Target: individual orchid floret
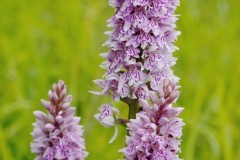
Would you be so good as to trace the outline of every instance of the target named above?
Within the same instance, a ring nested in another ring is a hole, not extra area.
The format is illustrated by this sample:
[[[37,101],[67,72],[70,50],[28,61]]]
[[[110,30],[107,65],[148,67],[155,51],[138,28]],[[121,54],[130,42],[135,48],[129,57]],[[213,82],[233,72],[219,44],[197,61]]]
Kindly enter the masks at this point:
[[[67,94],[67,90],[66,86],[63,81],[60,80],[57,84],[54,84],[52,90],[49,91],[49,101],[41,100],[43,106],[48,110],[47,114],[41,111],[34,111],[34,115],[36,116],[37,120],[34,124],[33,122],[34,129],[32,133],[33,138],[33,142],[31,144],[31,152],[37,154],[36,160],[52,160],[57,159],[80,160],[84,160],[88,154],[85,149],[85,141],[83,138],[83,129],[81,125],[79,125],[80,118],[74,116],[75,108],[70,106],[72,100],[72,96]]]
[[[116,139],[118,132],[118,127],[116,125],[117,122],[116,118],[119,114],[119,110],[111,105],[107,104],[103,104],[99,109],[100,113],[95,114],[94,116],[100,123],[106,127],[111,127],[115,126],[115,131],[113,136],[110,140],[109,143],[111,143]]]
[[[110,127],[115,126],[115,119],[117,119],[113,117],[115,117],[114,112],[118,115],[119,115],[119,110],[116,108],[110,105],[106,104],[102,105],[99,109],[100,113],[95,114],[94,116],[100,123],[106,127]]]

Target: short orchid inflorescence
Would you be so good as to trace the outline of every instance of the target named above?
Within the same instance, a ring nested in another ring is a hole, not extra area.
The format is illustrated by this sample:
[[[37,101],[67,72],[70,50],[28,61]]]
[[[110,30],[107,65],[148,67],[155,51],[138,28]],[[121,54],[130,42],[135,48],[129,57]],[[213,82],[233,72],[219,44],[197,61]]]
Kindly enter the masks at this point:
[[[48,110],[47,114],[41,111],[34,111],[37,121],[33,124],[34,128],[32,135],[34,139],[31,145],[31,152],[37,154],[36,160],[55,160],[53,159],[62,160],[84,160],[88,154],[85,149],[85,141],[82,136],[83,136],[83,131],[82,126],[79,125],[80,118],[74,116],[75,108],[70,106],[72,99],[72,95],[67,95],[67,91],[66,86],[63,81],[59,81],[58,84],[54,84],[52,89],[48,93],[50,101],[41,100],[43,106]]]

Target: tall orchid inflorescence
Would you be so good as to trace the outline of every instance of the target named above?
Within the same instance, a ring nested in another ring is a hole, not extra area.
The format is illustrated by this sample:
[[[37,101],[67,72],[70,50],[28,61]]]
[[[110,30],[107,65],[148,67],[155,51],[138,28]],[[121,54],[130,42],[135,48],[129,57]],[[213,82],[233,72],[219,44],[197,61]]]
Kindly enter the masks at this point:
[[[72,96],[67,94],[67,90],[65,85],[63,81],[59,81],[58,84],[54,84],[52,89],[48,93],[50,101],[41,100],[43,106],[48,110],[47,114],[41,111],[34,111],[34,114],[38,120],[33,124],[34,128],[32,135],[34,139],[31,145],[31,152],[37,154],[36,160],[52,160],[56,159],[61,160],[83,160],[88,154],[85,150],[85,141],[82,136],[83,136],[83,131],[82,126],[79,125],[80,118],[74,116],[75,108],[71,107],[70,104],[72,100]]]
[[[126,142],[127,146],[119,151],[123,152],[127,160],[143,159],[160,160],[177,160],[180,150],[179,146],[182,133],[182,126],[185,124],[177,117],[181,112],[183,108],[177,108],[172,106],[179,96],[178,85],[179,78],[174,75],[171,67],[175,64],[176,60],[171,54],[178,48],[172,44],[180,33],[175,30],[177,18],[174,14],[176,8],[179,4],[179,0],[109,0],[110,5],[115,8],[115,13],[113,17],[108,20],[108,26],[113,28],[113,30],[105,33],[110,37],[105,45],[109,47],[110,51],[101,55],[106,61],[100,66],[107,70],[102,78],[94,81],[102,88],[101,92],[92,92],[99,95],[111,95],[115,101],[122,101],[128,104],[129,108],[129,115],[127,120],[118,118],[119,111],[111,105],[103,105],[100,110],[102,112],[94,116],[105,126],[115,126],[115,124],[126,124],[129,130]]]

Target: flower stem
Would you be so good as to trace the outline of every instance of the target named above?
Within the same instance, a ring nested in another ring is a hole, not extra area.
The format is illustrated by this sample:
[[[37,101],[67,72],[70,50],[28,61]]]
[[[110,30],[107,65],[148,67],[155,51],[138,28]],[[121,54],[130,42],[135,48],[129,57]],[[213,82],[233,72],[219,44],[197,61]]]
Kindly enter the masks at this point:
[[[137,112],[138,114],[139,108],[139,104],[137,99],[135,100],[136,99],[132,100],[132,101],[129,105],[129,109],[128,120],[133,119],[137,118],[136,117]]]
[[[131,99],[131,103],[128,103],[129,107],[128,121],[130,121],[130,119],[135,119],[136,117],[136,115],[139,111],[139,104],[137,99],[135,100],[136,99],[132,100]],[[127,134],[129,137],[129,129],[127,129]],[[125,155],[124,158],[125,160]]]

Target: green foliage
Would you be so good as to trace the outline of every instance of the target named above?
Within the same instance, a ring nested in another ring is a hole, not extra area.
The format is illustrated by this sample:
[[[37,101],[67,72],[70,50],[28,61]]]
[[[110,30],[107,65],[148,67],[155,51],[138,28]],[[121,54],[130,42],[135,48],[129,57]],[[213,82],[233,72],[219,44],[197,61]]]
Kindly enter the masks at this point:
[[[88,160],[107,160],[121,158],[122,156],[117,150],[124,147],[126,129],[120,127],[120,133],[116,141],[109,146],[108,142],[114,132],[113,128],[106,129],[97,122],[92,116],[102,103],[113,102],[109,97],[100,97],[89,94],[89,90],[97,89],[92,80],[100,77],[105,72],[98,67],[103,60],[98,55],[107,50],[100,45],[108,38],[102,34],[107,29],[105,21],[113,14],[113,10],[108,5],[107,0],[73,0],[69,1],[53,0],[43,0],[39,1],[27,0],[0,0],[0,113],[0,160],[30,160],[34,158],[29,146],[32,139],[30,133],[33,129],[31,125],[35,120],[33,110],[43,110],[40,104],[41,97],[47,99],[47,92],[53,83],[61,79],[65,81],[73,98],[73,105],[77,107],[77,114],[82,117],[81,124],[85,124],[85,136],[87,143],[87,149],[90,153]],[[239,12],[240,4],[239,0],[183,0],[177,14],[181,14],[177,29],[183,32],[176,43],[181,50],[174,54],[180,59],[174,68],[175,74],[181,77],[181,95],[177,105],[185,107],[185,111],[182,115],[186,123],[182,144],[182,152],[181,157],[187,160],[204,160],[208,159],[215,160],[240,160],[240,90],[239,86],[240,74],[240,29]],[[126,105],[118,104],[126,116]]]

